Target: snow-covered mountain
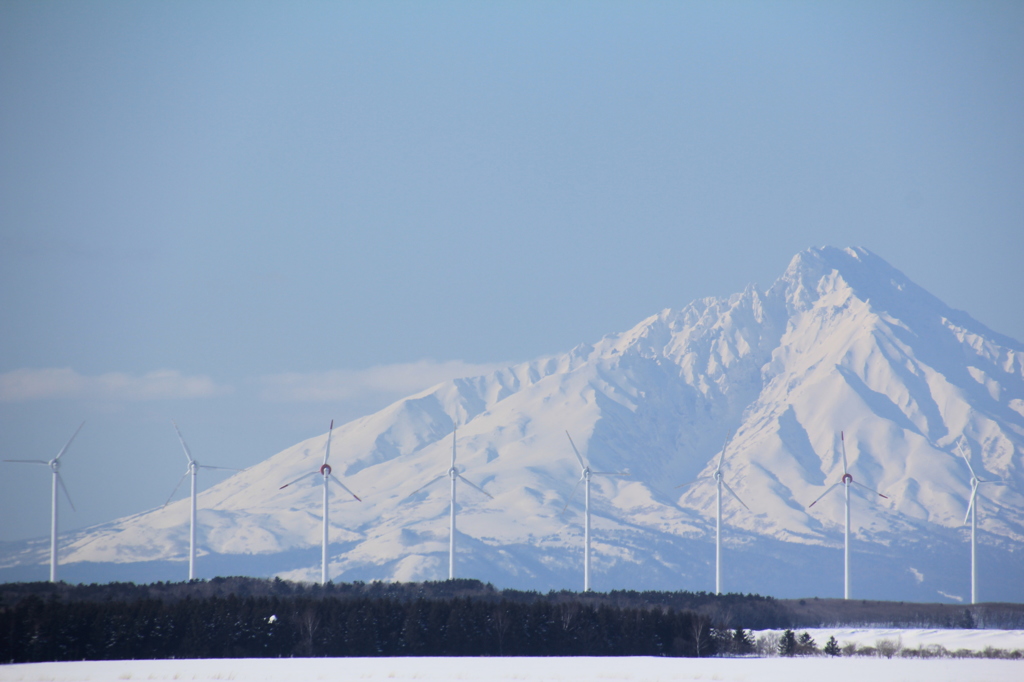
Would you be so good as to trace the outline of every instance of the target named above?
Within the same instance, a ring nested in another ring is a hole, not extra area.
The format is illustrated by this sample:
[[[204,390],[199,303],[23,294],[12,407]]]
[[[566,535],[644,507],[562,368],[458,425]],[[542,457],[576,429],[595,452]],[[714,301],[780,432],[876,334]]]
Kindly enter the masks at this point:
[[[652,316],[630,330],[569,351],[483,376],[446,382],[334,430],[331,452],[334,470],[364,501],[333,497],[330,573],[335,580],[430,580],[447,578],[448,492],[446,484],[408,495],[447,469],[456,424],[460,470],[495,499],[460,488],[458,574],[504,586],[543,590],[582,587],[582,509],[579,498],[560,515],[580,471],[564,432],[568,431],[595,470],[631,472],[628,478],[594,477],[593,588],[713,590],[715,486],[675,487],[711,472],[728,435],[734,433],[724,460],[725,479],[751,509],[728,499],[725,505],[724,589],[792,597],[842,595],[842,494],[832,494],[809,510],[807,505],[841,477],[840,430],[855,479],[889,498],[853,493],[853,593],[855,597],[939,601],[969,597],[969,534],[962,524],[970,491],[966,466],[955,453],[955,441],[965,436],[979,476],[1008,482],[984,488],[979,519],[979,597],[986,601],[1024,599],[1024,346],[945,305],[877,256],[862,248],[818,248],[799,253],[767,292],[750,288],[726,299],[708,298]],[[321,493],[318,483],[278,490],[281,484],[320,467],[327,433],[279,453],[199,495],[200,575],[251,574],[313,580],[319,577]],[[182,579],[188,547],[188,500],[66,535],[61,572],[70,579]],[[11,580],[23,566],[45,564],[47,543],[10,543],[0,555],[0,576]]]

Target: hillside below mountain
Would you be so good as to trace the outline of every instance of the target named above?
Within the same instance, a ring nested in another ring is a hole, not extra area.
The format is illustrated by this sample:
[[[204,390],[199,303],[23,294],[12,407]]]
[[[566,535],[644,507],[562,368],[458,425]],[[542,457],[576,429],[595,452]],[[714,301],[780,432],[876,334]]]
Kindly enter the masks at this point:
[[[979,476],[1007,484],[984,486],[979,500],[979,595],[983,601],[1024,601],[1024,344],[991,331],[962,311],[954,311],[867,249],[826,247],[801,252],[770,288],[695,301],[680,310],[664,310],[623,333],[483,376],[446,382],[335,429],[330,450],[334,471],[364,502],[335,495],[331,513],[330,576],[335,580],[423,581],[447,577],[449,491],[445,483],[412,493],[449,467],[454,430],[461,473],[494,498],[461,486],[458,507],[458,576],[477,578],[501,587],[537,590],[582,588],[583,513],[580,495],[561,513],[580,474],[566,431],[595,471],[628,472],[628,477],[594,476],[592,487],[594,589],[713,590],[714,584],[715,486],[706,481],[679,490],[678,485],[712,474],[727,439],[723,478],[749,508],[726,496],[724,504],[723,589],[798,598],[842,596],[843,497],[841,489],[807,506],[841,478],[843,445],[854,480],[887,496],[885,500],[855,487],[852,496],[852,593],[857,598],[926,601],[970,601],[970,530],[962,524],[970,492],[968,469],[955,448],[963,438]],[[321,489],[318,484],[277,488],[321,466],[327,433],[293,446],[199,494],[199,576],[242,574],[310,581],[319,577]],[[62,576],[76,581],[181,579],[188,550],[188,499],[157,509],[67,534],[62,538]],[[49,544],[40,540],[0,545],[0,579],[41,578]]]

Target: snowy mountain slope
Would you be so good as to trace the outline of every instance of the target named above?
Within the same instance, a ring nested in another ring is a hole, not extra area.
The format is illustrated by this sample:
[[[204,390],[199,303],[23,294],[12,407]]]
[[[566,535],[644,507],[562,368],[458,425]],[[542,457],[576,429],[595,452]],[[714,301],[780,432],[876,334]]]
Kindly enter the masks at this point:
[[[1024,347],[943,304],[865,249],[820,248],[798,254],[780,279],[763,293],[751,287],[727,299],[705,299],[650,317],[630,330],[571,351],[482,376],[444,383],[334,430],[331,459],[337,473],[365,502],[335,496],[332,509],[331,575],[336,579],[439,579],[447,576],[448,486],[439,484],[409,497],[418,487],[447,470],[456,423],[460,470],[494,497],[493,501],[464,486],[459,495],[459,574],[509,586],[547,589],[582,585],[582,511],[579,499],[559,515],[580,472],[564,433],[567,429],[595,470],[631,472],[628,478],[596,477],[593,485],[595,588],[709,589],[713,584],[714,486],[696,485],[681,491],[674,486],[710,473],[729,433],[724,476],[752,510],[726,502],[726,588],[790,596],[833,595],[841,591],[842,491],[806,507],[842,475],[839,434],[842,430],[854,479],[889,496],[853,494],[855,596],[933,600],[967,593],[969,550],[962,522],[969,493],[966,465],[954,454],[955,440],[966,435],[978,474],[1010,483],[986,488],[980,512],[983,598],[1024,600],[1024,472]],[[320,486],[277,487],[321,465],[325,433],[284,451],[200,494],[200,568],[312,579],[319,572]],[[188,501],[70,534],[62,554],[68,577],[76,566],[179,572],[188,547]],[[15,543],[0,555],[2,567],[45,562],[45,544]]]

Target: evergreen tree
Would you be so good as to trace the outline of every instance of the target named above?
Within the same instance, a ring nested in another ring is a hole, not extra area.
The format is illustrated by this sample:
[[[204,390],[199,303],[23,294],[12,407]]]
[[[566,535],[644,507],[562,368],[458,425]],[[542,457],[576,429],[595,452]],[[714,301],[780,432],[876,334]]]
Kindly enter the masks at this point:
[[[801,655],[812,655],[817,653],[816,643],[808,632],[805,631],[799,636],[797,648],[797,653]]]
[[[829,656],[835,657],[841,655],[841,649],[838,642],[834,636],[830,636],[830,637],[824,648],[824,653]]]
[[[737,627],[732,635],[732,651],[739,655],[746,655],[754,652],[755,643],[751,634],[741,627]]]
[[[797,645],[796,636],[792,630],[787,629],[783,634],[779,641],[778,650],[780,656],[790,657],[796,654]]]

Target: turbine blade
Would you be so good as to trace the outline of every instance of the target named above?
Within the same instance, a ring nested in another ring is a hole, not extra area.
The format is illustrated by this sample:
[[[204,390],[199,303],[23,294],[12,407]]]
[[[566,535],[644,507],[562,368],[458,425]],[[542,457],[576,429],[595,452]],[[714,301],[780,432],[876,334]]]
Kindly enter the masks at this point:
[[[239,472],[244,471],[247,469],[243,469],[224,467],[208,465],[199,465],[199,468],[203,469],[226,470]]]
[[[572,500],[579,486],[583,482],[583,478],[580,478],[577,482],[568,498],[566,503],[560,515],[564,515],[564,514]]]
[[[567,430],[566,432],[567,436],[577,459],[581,466],[581,469],[585,469],[586,465],[582,457],[578,451]]]
[[[702,481],[706,480],[710,480],[709,477],[700,477],[687,483],[681,484],[674,488],[684,488]]]
[[[489,498],[494,499],[491,495],[478,486],[472,483],[472,482],[460,475],[458,475],[458,478],[470,486],[476,489],[480,492],[484,494]]]
[[[79,426],[71,437],[60,451],[55,458],[55,460],[59,460],[66,451],[80,431],[84,425],[85,421],[83,421]]]
[[[813,506],[819,501],[833,490],[841,485],[841,483],[835,483],[829,488],[818,498],[808,506],[808,509]]]
[[[721,451],[716,471],[720,471],[722,467],[724,459],[725,452],[728,445],[731,439],[732,434],[730,431],[727,435],[726,440]]]
[[[337,477],[332,474],[330,474],[328,478],[331,481],[335,483],[347,492],[358,501],[363,501],[359,497],[344,485]]]
[[[974,505],[977,494],[977,486],[972,488],[972,492],[966,514],[965,515],[964,524],[966,524],[970,517],[972,509]]]
[[[595,475],[616,476],[625,476],[627,477],[632,475],[627,472],[617,472],[595,471],[590,472]]]
[[[445,473],[431,480],[427,483],[414,491],[404,498],[403,501],[410,498],[419,492],[423,490],[437,482],[447,477]]]
[[[180,478],[178,482],[172,491],[172,492],[163,506],[166,507],[174,496],[180,487],[182,482],[189,476],[190,472],[186,471],[184,475]]]
[[[283,489],[300,481],[307,478],[321,474],[319,471],[313,471],[302,476],[280,487],[279,489]]]
[[[10,459],[4,459],[3,461],[7,462],[18,463],[35,463],[39,464],[48,465],[49,462],[42,460],[32,460]]]
[[[885,499],[889,499],[887,496],[875,490],[870,488],[867,486],[856,481],[851,481],[852,484],[876,494]]]
[[[969,454],[963,449],[962,441],[958,441],[957,444],[958,449],[965,462],[967,465],[972,476],[976,479],[978,478],[971,465],[969,459]]]
[[[453,435],[452,452],[451,467],[454,468],[456,464],[456,448],[457,428],[453,426]]]
[[[844,434],[841,430],[842,457],[843,461],[843,465],[844,475],[848,473],[848,466],[846,453],[845,448],[845,441]]]
[[[74,506],[67,489],[58,471],[55,475],[58,483],[60,487],[63,491],[68,501],[71,506],[72,510],[77,511]]]
[[[723,479],[722,483],[726,490],[749,511],[750,509],[727,483]]]
[[[179,429],[174,421],[172,419],[172,424],[176,431],[182,446],[185,454],[190,464],[194,461],[189,449]]]
[[[332,436],[333,428],[333,418],[330,423],[328,438],[326,444],[325,456],[324,457],[323,464],[327,464],[330,452],[330,445]]]

